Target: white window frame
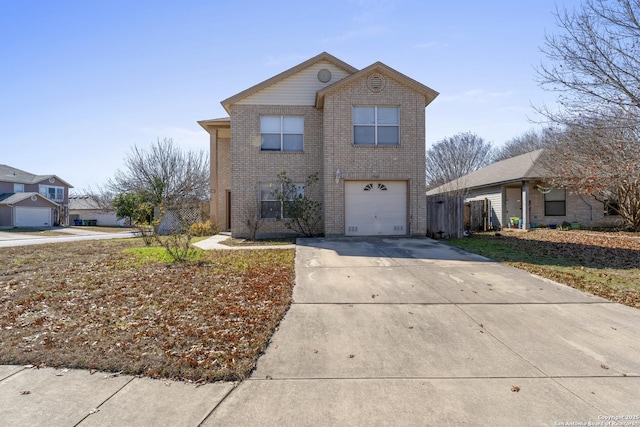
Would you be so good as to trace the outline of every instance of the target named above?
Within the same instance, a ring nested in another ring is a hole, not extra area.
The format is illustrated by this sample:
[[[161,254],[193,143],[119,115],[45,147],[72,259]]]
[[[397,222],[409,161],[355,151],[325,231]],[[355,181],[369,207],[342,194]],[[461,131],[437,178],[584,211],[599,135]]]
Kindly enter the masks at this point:
[[[65,188],[60,186],[56,186],[40,185],[39,188],[39,193],[43,196],[50,200],[57,202],[64,202]],[[53,190],[53,197],[51,197],[50,191]]]
[[[354,145],[365,146],[400,146],[400,110],[398,106],[363,106],[353,106],[352,112],[353,122],[353,137]],[[357,142],[356,137],[356,129],[360,127],[363,128],[372,127],[374,131],[374,139],[373,143],[367,143]],[[397,136],[397,143],[380,143],[379,132],[379,128],[395,128]],[[380,108],[389,109],[395,109],[397,112],[397,123],[380,123],[378,111]],[[359,109],[370,109],[374,109],[374,123],[358,123],[356,117],[357,116],[356,111]]]
[[[273,191],[274,187],[278,187],[282,190],[282,184],[262,183],[260,185],[259,204],[260,219],[277,220],[279,214],[279,218],[288,219],[284,214],[284,203],[277,201],[273,195]],[[268,202],[273,203],[275,202],[279,204],[278,211],[275,216],[264,216],[263,213],[264,211],[262,206],[264,202]],[[296,187],[296,197],[304,196],[304,184],[299,183],[295,183]],[[293,201],[293,199],[290,199],[289,202]]]
[[[261,151],[270,152],[304,152],[304,116],[288,115],[260,115]],[[300,149],[287,149],[285,142],[286,135],[300,136],[301,140]],[[279,136],[279,140],[280,144],[278,149],[272,148],[265,148],[265,136]],[[279,130],[266,130],[262,128],[265,126],[263,119],[279,119]],[[301,127],[300,131],[290,132],[286,130],[287,125],[286,124],[287,119],[293,119],[297,122],[299,122],[297,127]]]
[[[14,183],[14,193],[24,193],[25,191],[25,187],[23,183]]]

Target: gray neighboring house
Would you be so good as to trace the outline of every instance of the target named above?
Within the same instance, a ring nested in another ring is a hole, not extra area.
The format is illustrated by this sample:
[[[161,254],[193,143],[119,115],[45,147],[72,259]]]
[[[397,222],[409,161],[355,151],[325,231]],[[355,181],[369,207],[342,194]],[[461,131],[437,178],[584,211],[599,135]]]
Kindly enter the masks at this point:
[[[68,198],[71,185],[55,175],[37,175],[6,165],[0,164],[0,227],[35,227],[68,226]]]
[[[125,226],[125,220],[116,218],[116,209],[112,207],[108,208],[102,207],[90,196],[82,195],[84,196],[69,196],[69,220],[71,225],[86,225],[109,226]]]
[[[535,151],[494,163],[465,176],[427,191],[427,196],[451,194],[463,194],[465,203],[487,199],[489,207],[489,223],[496,229],[515,227],[509,218],[520,218],[522,229],[528,229],[534,226],[561,224],[565,222],[576,223],[582,226],[599,226],[612,225],[620,221],[620,217],[606,208],[603,204],[592,197],[575,194],[561,188],[553,188],[545,182],[546,172],[539,162],[545,150],[541,149]]]

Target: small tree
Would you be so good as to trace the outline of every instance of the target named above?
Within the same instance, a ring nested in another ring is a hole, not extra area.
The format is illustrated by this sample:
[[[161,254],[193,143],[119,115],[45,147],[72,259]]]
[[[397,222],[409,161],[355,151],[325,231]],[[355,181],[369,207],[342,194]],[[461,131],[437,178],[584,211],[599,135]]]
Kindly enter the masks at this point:
[[[257,233],[260,228],[264,222],[261,216],[260,210],[258,204],[252,198],[247,198],[243,211],[243,224],[247,230],[249,234],[249,239],[255,242]]]
[[[554,137],[547,138],[545,155],[541,162],[550,175],[548,181],[555,186],[567,188],[574,193],[590,195],[619,214],[628,228],[634,231],[640,231],[640,128],[634,129],[624,128],[612,129],[609,120],[600,127],[594,122],[556,132]]]
[[[319,182],[319,178],[317,173],[308,176],[305,181],[304,185],[296,183],[283,171],[277,175],[278,181],[278,186],[271,192],[274,197],[282,206],[282,215],[278,215],[278,221],[282,221],[285,227],[291,230],[299,233],[307,237],[313,237],[320,234],[322,203],[311,199],[307,195],[313,186]]]
[[[142,238],[146,246],[151,246],[155,240],[156,228],[159,222],[153,218],[154,205],[146,199],[144,194],[140,193],[123,193],[115,196],[113,200],[113,205],[116,209],[116,215],[118,219],[124,219],[134,226]]]
[[[147,147],[134,146],[124,163],[124,168],[117,171],[114,177],[107,182],[106,187],[116,193],[133,193],[144,194],[146,199],[156,206],[163,204],[167,206],[174,206],[179,204],[205,200],[209,199],[209,155],[202,150],[198,151],[183,151],[168,137]]]
[[[165,236],[161,236],[156,232],[154,238],[163,247],[174,262],[184,263],[193,260],[197,250],[191,246],[192,237],[191,228],[193,222],[189,216],[183,214],[181,210],[175,210],[177,216],[169,234]],[[160,209],[162,213],[161,218],[165,212],[161,205]],[[158,230],[155,226],[153,230]]]

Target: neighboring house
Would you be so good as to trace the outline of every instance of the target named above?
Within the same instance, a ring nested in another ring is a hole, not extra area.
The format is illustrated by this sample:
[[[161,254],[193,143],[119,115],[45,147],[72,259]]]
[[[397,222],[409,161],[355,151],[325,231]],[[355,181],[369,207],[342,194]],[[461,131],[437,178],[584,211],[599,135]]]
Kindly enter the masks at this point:
[[[69,190],[72,186],[55,175],[36,175],[5,165],[0,165],[0,226],[9,227],[37,227],[68,226],[68,196]]]
[[[297,183],[303,183],[308,175],[318,173],[320,180],[315,191],[305,195],[322,203],[324,224],[323,231],[326,236],[424,235],[426,231],[425,168],[425,107],[437,97],[437,92],[379,62],[359,70],[325,52],[298,65],[221,102],[230,117],[197,122],[210,134],[211,164],[211,219],[222,229],[230,229],[233,236],[248,236],[247,220],[256,216],[263,219],[258,236],[286,234],[286,229],[276,218],[283,207],[273,199],[272,189],[277,183],[277,174],[283,171]]]
[[[118,219],[116,215],[116,209],[112,207],[106,207],[102,206],[93,198],[89,196],[69,196],[69,221],[70,225],[88,225],[90,224],[100,226],[122,226],[126,223],[124,219]]]
[[[464,195],[465,203],[485,199],[489,202],[489,223],[496,229],[514,227],[509,218],[518,218],[521,228],[527,229],[533,226],[568,223],[578,223],[584,226],[608,225],[619,221],[620,217],[614,214],[601,203],[589,196],[578,195],[561,188],[553,188],[545,182],[546,172],[539,162],[545,150],[541,149],[491,164],[472,173],[428,191],[427,196],[447,194]]]

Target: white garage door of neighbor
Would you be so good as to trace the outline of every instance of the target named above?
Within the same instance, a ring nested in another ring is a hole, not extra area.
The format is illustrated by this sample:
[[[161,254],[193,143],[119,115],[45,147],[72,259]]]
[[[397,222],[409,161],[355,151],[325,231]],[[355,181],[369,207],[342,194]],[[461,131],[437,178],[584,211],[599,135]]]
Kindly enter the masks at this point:
[[[15,226],[29,226],[33,227],[42,226],[51,226],[51,208],[21,207],[15,207]]]
[[[350,236],[380,236],[407,235],[407,186],[405,181],[346,181],[345,186],[345,235]]]

